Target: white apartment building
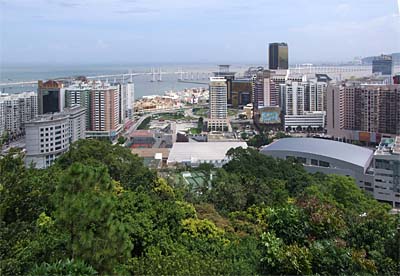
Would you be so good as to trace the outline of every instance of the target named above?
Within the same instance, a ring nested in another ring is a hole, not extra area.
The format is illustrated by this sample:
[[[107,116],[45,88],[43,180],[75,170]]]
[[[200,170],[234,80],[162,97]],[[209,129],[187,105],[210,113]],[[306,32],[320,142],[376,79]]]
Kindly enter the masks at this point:
[[[5,103],[3,100],[2,102],[0,97],[0,137],[4,134],[5,130]]]
[[[316,80],[310,80],[308,83],[308,96],[305,98],[309,98],[309,111],[326,111],[326,103],[327,83],[325,82],[319,82]]]
[[[123,103],[122,108],[121,108],[125,116],[125,119],[132,119],[133,115],[134,105],[134,83],[130,82],[127,83],[122,85],[122,92],[124,100]]]
[[[69,115],[69,120],[70,138],[72,143],[80,139],[85,139],[86,137],[86,109],[77,105],[70,108],[65,108],[63,112]]]
[[[209,94],[209,107],[210,113],[208,121],[208,127],[210,131],[227,131],[229,127],[229,122],[227,116],[227,83],[225,77],[210,77]]]
[[[38,113],[38,109],[37,94],[34,92],[22,92],[24,93],[12,94],[0,94],[0,135],[6,131],[11,135],[18,135],[24,133],[25,123],[31,120],[36,117]]]
[[[305,83],[295,82],[288,81],[286,84],[280,84],[281,89],[281,93],[283,100],[284,105],[282,108],[286,116],[287,115],[303,115],[305,108],[305,99],[306,85]]]
[[[326,111],[318,111],[310,112],[306,111],[301,115],[285,115],[285,120],[284,125],[285,129],[297,130],[297,129],[301,128],[302,131],[308,130],[310,128],[313,130],[319,130],[325,126]]]

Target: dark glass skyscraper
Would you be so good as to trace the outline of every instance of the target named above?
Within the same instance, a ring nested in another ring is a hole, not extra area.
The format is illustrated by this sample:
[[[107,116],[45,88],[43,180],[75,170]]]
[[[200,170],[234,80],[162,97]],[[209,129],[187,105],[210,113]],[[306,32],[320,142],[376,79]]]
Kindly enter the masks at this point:
[[[269,69],[271,70],[284,69],[288,69],[289,67],[288,52],[288,47],[287,43],[273,43],[269,44]]]
[[[373,60],[372,65],[373,73],[379,73],[383,75],[392,75],[393,64],[392,61],[392,56],[388,55],[382,55],[378,57],[377,57]]]
[[[43,83],[43,81],[38,81],[38,108],[39,114],[43,114],[50,113],[60,112],[63,110],[64,102],[64,98],[62,93],[63,83],[52,80]]]

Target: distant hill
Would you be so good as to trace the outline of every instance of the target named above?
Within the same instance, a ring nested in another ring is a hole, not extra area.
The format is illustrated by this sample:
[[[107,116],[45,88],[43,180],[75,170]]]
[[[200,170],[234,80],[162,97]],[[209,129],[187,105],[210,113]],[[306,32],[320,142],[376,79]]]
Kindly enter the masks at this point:
[[[369,56],[371,57],[366,57],[362,59],[362,64],[365,65],[371,65],[373,60],[375,60],[373,59],[377,57],[375,56]],[[396,64],[400,64],[400,53],[393,53],[391,54],[393,61],[393,63]]]

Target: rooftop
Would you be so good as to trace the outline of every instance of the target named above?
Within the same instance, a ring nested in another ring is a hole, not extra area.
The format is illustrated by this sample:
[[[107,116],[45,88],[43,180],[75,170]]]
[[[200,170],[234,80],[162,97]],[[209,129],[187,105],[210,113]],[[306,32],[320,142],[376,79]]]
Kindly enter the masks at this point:
[[[132,132],[131,132],[129,136],[132,137],[153,137],[154,135],[155,134],[151,131],[147,130],[137,130]]]
[[[373,154],[372,150],[366,148],[332,140],[309,138],[285,138],[278,140],[269,145],[264,147],[260,152],[275,151],[289,151],[306,153],[323,156],[347,162],[359,166],[365,167],[369,162]]]
[[[51,121],[63,120],[69,118],[69,114],[62,112],[58,113],[52,113],[39,115],[34,119],[27,122],[27,124],[36,123],[43,123]]]
[[[376,152],[375,150],[375,155],[387,155],[396,154],[400,155],[400,136],[395,137],[397,138],[390,138],[382,139],[382,140],[377,148]]]
[[[247,144],[244,142],[199,142],[197,143],[174,143],[172,148],[168,159],[168,163],[172,163],[179,162],[177,163],[186,162],[196,161],[203,160],[224,160],[229,149],[238,147],[247,148]]]

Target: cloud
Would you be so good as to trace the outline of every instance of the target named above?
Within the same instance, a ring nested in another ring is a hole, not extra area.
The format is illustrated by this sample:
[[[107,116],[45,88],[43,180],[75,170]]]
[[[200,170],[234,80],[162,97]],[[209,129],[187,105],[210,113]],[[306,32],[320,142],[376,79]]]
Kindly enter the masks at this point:
[[[348,15],[351,11],[352,8],[350,4],[346,3],[340,3],[340,4],[336,6],[335,10],[337,14],[342,15]]]
[[[160,11],[155,9],[149,8],[130,8],[128,9],[120,10],[116,10],[115,13],[122,14],[145,14],[152,13]]]
[[[98,39],[96,43],[96,48],[99,49],[105,49],[109,48],[109,45],[101,39]]]
[[[79,7],[80,5],[79,3],[69,2],[60,2],[59,5],[63,7],[72,8]]]

